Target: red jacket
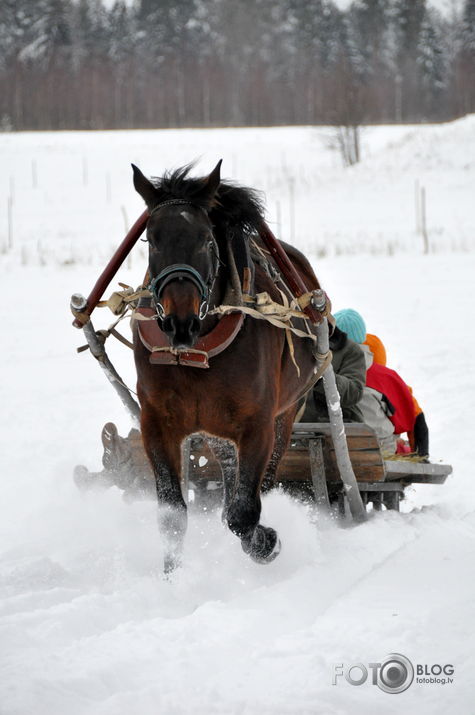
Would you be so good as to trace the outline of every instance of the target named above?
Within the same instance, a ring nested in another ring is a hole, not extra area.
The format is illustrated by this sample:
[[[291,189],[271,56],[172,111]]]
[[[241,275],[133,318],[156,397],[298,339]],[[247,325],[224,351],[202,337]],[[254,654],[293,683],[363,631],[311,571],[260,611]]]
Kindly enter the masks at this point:
[[[386,396],[395,409],[394,413],[390,418],[394,425],[394,433],[399,434],[412,431],[414,427],[415,417],[414,401],[411,393],[407,385],[395,371],[377,363],[373,363],[366,373],[366,385],[376,390]]]

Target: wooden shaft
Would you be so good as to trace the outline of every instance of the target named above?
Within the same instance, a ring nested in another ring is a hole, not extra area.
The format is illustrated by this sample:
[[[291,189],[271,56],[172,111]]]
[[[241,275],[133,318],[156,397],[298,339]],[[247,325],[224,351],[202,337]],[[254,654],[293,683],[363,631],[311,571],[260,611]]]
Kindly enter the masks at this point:
[[[267,224],[263,222],[259,232],[261,238],[270,252],[275,261],[282,273],[290,289],[297,299],[308,292],[308,289],[291,262],[282,246]],[[322,320],[322,316],[316,308],[309,304],[303,310],[309,318],[315,324],[319,324]]]
[[[86,301],[86,305],[83,312],[90,316],[122,264],[144,231],[149,217],[149,211],[145,210],[131,228],[117,249],[104,270],[96,282]],[[72,324],[76,327],[82,328],[84,324],[76,317]]]
[[[367,516],[365,507],[362,501],[358,486],[349,454],[339,394],[333,367],[330,363],[323,374],[323,382],[326,401],[329,416],[330,428],[338,468],[345,490],[351,513],[355,521],[362,522],[366,520]],[[329,349],[329,336],[327,318],[317,328],[317,339],[318,349],[321,354],[325,354]]]

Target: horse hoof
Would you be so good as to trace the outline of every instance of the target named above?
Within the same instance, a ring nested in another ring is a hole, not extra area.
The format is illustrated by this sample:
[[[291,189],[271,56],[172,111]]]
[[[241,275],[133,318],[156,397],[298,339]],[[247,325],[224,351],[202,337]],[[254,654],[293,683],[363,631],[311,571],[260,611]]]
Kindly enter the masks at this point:
[[[163,572],[165,580],[170,580],[172,575],[181,565],[181,559],[175,556],[166,555],[164,559],[164,565]]]
[[[255,528],[250,540],[242,540],[242,549],[257,563],[262,564],[272,563],[279,554],[281,550],[281,542],[275,530],[269,527],[259,525]]]

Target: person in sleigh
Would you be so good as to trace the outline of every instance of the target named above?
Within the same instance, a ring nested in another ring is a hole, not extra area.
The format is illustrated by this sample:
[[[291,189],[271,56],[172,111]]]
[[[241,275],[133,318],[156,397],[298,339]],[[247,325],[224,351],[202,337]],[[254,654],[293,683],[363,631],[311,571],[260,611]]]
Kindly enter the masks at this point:
[[[414,396],[411,389],[396,371],[386,367],[386,351],[382,342],[377,336],[367,333],[365,323],[361,315],[353,309],[345,309],[334,313],[337,327],[347,335],[350,340],[359,345],[365,355],[366,363],[366,381],[362,396],[357,405],[363,416],[364,422],[374,429],[380,442],[382,449],[392,453],[416,453],[419,457],[429,458],[429,432],[424,413]],[[402,434],[407,434],[408,443],[401,439]]]

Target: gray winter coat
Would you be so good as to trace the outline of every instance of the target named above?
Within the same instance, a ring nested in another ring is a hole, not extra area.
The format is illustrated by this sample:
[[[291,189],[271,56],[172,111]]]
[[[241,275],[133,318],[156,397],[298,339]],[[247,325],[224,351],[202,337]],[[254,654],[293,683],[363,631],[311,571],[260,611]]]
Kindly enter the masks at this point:
[[[339,392],[344,422],[364,422],[363,415],[357,404],[361,399],[366,380],[366,366],[364,353],[360,346],[348,338],[344,332],[335,327],[329,341],[333,356],[332,364],[335,374],[337,387]],[[305,422],[330,422],[324,394],[323,380],[319,380],[312,391],[308,394],[304,411],[300,421]]]

